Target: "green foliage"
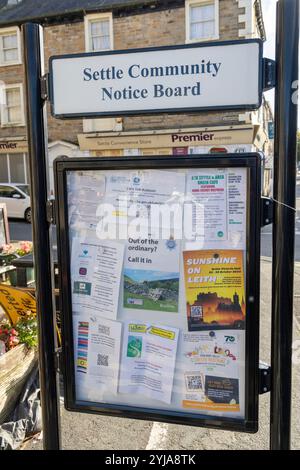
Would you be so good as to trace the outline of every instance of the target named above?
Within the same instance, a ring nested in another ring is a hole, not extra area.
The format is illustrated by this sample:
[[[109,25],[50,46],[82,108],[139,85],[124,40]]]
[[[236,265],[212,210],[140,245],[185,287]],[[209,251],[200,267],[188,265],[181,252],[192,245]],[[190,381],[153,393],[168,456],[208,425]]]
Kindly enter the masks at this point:
[[[24,343],[28,348],[36,348],[38,344],[38,333],[37,320],[35,315],[29,315],[23,318],[22,318],[16,323],[15,328],[18,333],[18,338],[19,336],[20,343]]]
[[[168,289],[173,290],[176,292],[178,292],[179,286],[179,279],[166,279],[164,280],[148,281],[144,281],[143,285],[144,284],[146,284],[148,287],[153,289],[160,288]]]

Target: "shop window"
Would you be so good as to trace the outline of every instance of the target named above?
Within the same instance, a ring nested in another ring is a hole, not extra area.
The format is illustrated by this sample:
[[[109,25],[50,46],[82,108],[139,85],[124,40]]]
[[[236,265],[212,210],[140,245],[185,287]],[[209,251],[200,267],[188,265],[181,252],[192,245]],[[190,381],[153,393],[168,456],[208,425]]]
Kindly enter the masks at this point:
[[[25,170],[26,172],[26,163],[23,154],[11,154],[9,155],[10,165],[10,179],[12,183],[26,183]]]
[[[1,126],[20,126],[24,125],[24,119],[23,96],[23,92],[21,83],[16,85],[8,85],[4,86],[3,92],[4,98],[4,102],[1,106]]]
[[[5,154],[0,154],[0,182],[8,182],[9,180],[8,166],[8,162],[7,155]]]
[[[19,153],[14,154],[0,154],[0,182],[15,183],[25,184],[29,183],[28,158],[28,154]]]
[[[193,42],[216,39],[219,39],[219,0],[186,0],[186,42]]]
[[[25,154],[25,161],[26,177],[26,183],[30,184],[30,169],[29,158],[29,154]]]
[[[19,28],[10,28],[8,29],[0,30],[0,66],[13,65],[21,63],[21,56],[20,37]]]
[[[113,49],[113,32],[112,13],[102,14],[89,15],[85,17],[85,27],[86,49],[87,52],[93,52],[106,50]]]

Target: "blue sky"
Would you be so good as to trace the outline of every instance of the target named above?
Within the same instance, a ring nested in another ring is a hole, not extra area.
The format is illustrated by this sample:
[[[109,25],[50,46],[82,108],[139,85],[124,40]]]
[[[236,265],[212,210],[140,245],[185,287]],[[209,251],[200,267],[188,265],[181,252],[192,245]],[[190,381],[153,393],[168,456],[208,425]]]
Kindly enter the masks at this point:
[[[262,4],[264,20],[266,32],[267,40],[264,44],[264,56],[275,60],[275,46],[276,24],[276,0],[262,0]],[[274,111],[274,91],[270,91],[265,94],[266,98],[270,101]],[[300,126],[300,110],[298,107],[298,129]]]

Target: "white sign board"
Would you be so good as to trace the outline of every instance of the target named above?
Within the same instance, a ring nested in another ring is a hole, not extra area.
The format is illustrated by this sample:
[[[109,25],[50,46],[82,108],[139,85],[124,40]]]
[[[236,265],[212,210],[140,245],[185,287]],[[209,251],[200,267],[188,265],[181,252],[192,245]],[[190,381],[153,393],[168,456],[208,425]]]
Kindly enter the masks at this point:
[[[118,116],[124,114],[142,114],[168,112],[197,111],[213,109],[254,109],[260,107],[262,91],[262,42],[256,39],[231,42],[198,44],[172,47],[79,54],[66,56],[58,56],[50,58],[50,79],[52,114],[56,117]]]

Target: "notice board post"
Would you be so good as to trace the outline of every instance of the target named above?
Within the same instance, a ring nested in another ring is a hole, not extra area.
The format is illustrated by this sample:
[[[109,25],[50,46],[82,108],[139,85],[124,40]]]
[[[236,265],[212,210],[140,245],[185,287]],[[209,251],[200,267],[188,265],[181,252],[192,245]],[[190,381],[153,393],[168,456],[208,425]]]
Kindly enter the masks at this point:
[[[43,64],[41,58],[42,47],[41,42],[40,26],[36,24],[25,24],[23,28],[24,48],[24,59],[26,74],[26,82],[27,116],[31,189],[32,220],[35,266],[36,292],[39,335],[39,358],[42,413],[44,450],[59,450],[60,442],[59,409],[58,404],[59,397],[57,385],[57,376],[55,364],[56,348],[55,321],[54,317],[52,288],[53,284],[52,280],[53,276],[51,258],[51,238],[50,227],[47,216],[48,194],[47,176],[48,166],[46,155],[47,149],[45,125],[46,121],[46,105],[42,97],[41,81]]]
[[[293,311],[294,255],[295,231],[296,154],[297,113],[298,63],[299,19],[299,0],[280,0],[277,5],[277,29],[276,46],[277,84],[275,93],[275,137],[274,160],[274,199],[275,205],[273,235],[273,279],[272,302],[272,339],[271,360],[272,374],[271,397],[271,449],[278,450],[285,450],[290,448],[291,423],[291,371]]]

